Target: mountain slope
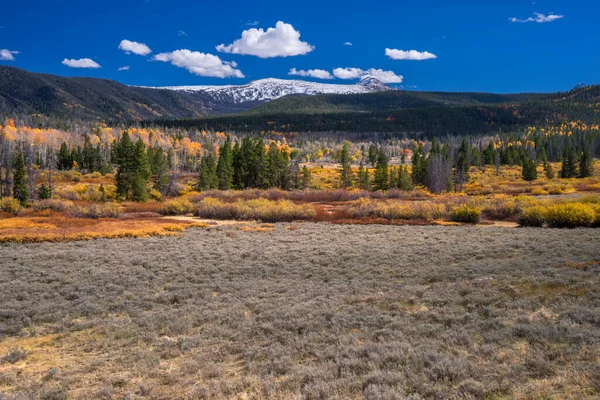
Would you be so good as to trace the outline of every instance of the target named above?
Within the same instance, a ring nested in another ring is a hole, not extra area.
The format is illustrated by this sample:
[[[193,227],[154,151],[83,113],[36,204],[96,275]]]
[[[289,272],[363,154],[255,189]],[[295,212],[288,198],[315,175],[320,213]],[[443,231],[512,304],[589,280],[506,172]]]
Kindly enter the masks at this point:
[[[532,125],[551,125],[569,121],[583,121],[589,124],[600,124],[600,85],[572,90],[565,93],[546,94],[500,95],[473,93],[449,93],[395,92],[339,96],[335,95],[301,96],[291,96],[277,100],[240,114],[227,116],[213,116],[197,120],[173,121],[159,121],[167,127],[199,127],[242,132],[265,132],[274,131],[286,133],[304,132],[379,133],[394,136],[405,134],[414,137],[424,136],[428,137],[449,135],[473,135],[513,131]]]
[[[172,91],[129,87],[114,81],[92,78],[66,78],[50,75],[33,73],[10,67],[0,67],[0,113],[41,113],[49,116],[111,121],[149,119],[165,117],[173,118],[198,117],[205,114],[210,104],[210,99],[197,96],[193,98],[176,93]]]
[[[239,104],[253,102],[265,102],[291,95],[305,95],[336,94],[340,95],[394,91],[395,89],[372,77],[367,76],[355,84],[329,84],[297,80],[287,80],[270,78],[253,81],[244,85],[206,86],[175,86],[159,87],[155,89],[165,89],[188,94],[204,94],[211,97],[214,103],[221,104]]]
[[[365,112],[395,110],[410,108],[422,108],[467,105],[484,105],[521,102],[535,97],[535,94],[512,94],[506,95],[482,93],[459,93],[423,92],[394,90],[367,94],[345,95],[339,95],[333,94],[307,97],[303,96],[290,96],[275,100],[251,109],[245,113],[249,115],[287,113],[302,113],[307,114],[341,112]]]

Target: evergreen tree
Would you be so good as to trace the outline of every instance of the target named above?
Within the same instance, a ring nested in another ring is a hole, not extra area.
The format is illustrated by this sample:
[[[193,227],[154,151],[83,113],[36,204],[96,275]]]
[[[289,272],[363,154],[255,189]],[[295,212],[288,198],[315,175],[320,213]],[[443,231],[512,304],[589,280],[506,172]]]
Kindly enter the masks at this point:
[[[544,166],[543,166],[546,177],[546,178],[550,180],[554,178],[555,174],[554,175],[554,171],[550,163],[546,160],[545,162],[544,160]]]
[[[537,179],[537,168],[536,162],[535,160],[527,157],[528,158],[525,158],[523,162],[522,173],[522,178],[526,181],[532,181]]]
[[[60,170],[68,170],[72,169],[73,165],[73,160],[67,144],[63,142],[60,147],[59,151],[57,154],[57,168]]]
[[[303,190],[309,188],[311,180],[311,173],[309,169],[308,169],[306,165],[304,165],[301,171],[301,187]]]
[[[362,161],[359,165],[358,176],[358,180],[359,188],[363,190],[370,190],[371,188],[371,184],[369,174],[369,172],[367,168],[363,167]]]
[[[408,171],[408,167],[406,166],[401,166],[398,173],[397,185],[398,189],[403,190],[412,190],[414,187],[412,178]]]
[[[426,169],[427,163],[423,146],[420,143],[413,153],[412,162],[412,178],[415,185],[425,185],[426,175]]]
[[[387,190],[388,188],[389,177],[388,160],[383,148],[382,146],[379,150],[375,169],[374,176],[373,186],[374,190]]]
[[[350,146],[350,142],[344,142],[340,158],[341,169],[340,170],[340,188],[348,188],[352,183],[352,175],[351,160],[349,152]]]
[[[218,188],[221,190],[228,190],[232,188],[233,184],[234,173],[233,164],[233,153],[231,139],[228,135],[225,142],[222,147],[221,145],[216,171],[218,179]]]
[[[372,167],[373,166],[374,167],[378,157],[378,150],[376,145],[375,144],[371,144],[369,147],[368,154],[368,159]]]
[[[208,154],[204,156],[201,160],[198,181],[196,185],[196,190],[201,191],[209,190],[218,188],[218,179],[216,169],[217,169],[216,158],[210,151]]]
[[[458,150],[456,158],[454,177],[455,189],[461,191],[464,184],[468,182],[469,178],[470,160],[470,146],[464,137],[461,145]]]
[[[573,178],[577,176],[577,157],[574,149],[570,146],[566,146],[563,151],[563,156],[561,172],[561,178]]]
[[[116,177],[117,195],[122,198],[131,199],[137,201],[145,201],[148,197],[147,186],[150,173],[145,146],[141,138],[134,144],[131,140],[128,132],[124,131],[120,141],[115,144],[115,160],[118,166]]]
[[[168,164],[168,160],[167,156],[161,147],[154,148],[150,147],[148,149],[148,158],[150,161],[150,171],[153,178],[153,185],[154,189],[158,190],[162,195],[165,195],[168,185],[168,171],[169,169]]]
[[[37,193],[38,197],[40,200],[49,199],[51,198],[51,192],[50,188],[43,183],[42,183],[38,189]]]
[[[578,178],[584,178],[589,177],[593,175],[593,158],[591,153],[591,149],[585,147],[579,159]]]
[[[18,152],[13,162],[13,166],[14,170],[13,175],[13,197],[19,200],[22,206],[26,206],[29,195],[29,191],[28,191],[24,158],[22,152]]]

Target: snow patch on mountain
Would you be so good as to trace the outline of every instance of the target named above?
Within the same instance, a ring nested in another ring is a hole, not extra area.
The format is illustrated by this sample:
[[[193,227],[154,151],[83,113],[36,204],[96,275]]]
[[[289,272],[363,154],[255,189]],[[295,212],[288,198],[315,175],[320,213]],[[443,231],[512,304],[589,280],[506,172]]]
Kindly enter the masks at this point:
[[[289,95],[347,94],[357,94],[396,90],[376,78],[369,76],[365,76],[357,84],[330,84],[298,80],[289,80],[270,78],[257,80],[244,85],[200,86],[176,86],[156,87],[156,89],[164,89],[188,93],[206,93],[216,102],[223,104],[235,104],[260,101],[271,101]]]

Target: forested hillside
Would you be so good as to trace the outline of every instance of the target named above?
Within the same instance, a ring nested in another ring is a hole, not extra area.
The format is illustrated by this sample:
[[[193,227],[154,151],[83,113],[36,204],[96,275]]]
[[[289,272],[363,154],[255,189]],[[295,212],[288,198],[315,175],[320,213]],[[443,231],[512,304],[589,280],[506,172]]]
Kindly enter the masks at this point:
[[[172,91],[131,87],[110,80],[91,78],[67,78],[51,75],[33,73],[15,68],[0,66],[0,115],[29,114],[42,114],[53,117],[102,121],[110,122],[159,118],[173,118],[198,117],[207,112],[208,103],[198,96],[194,97]]]
[[[589,124],[596,124],[600,119],[600,86],[591,86],[564,93],[541,95],[503,95],[481,94],[397,92],[344,96],[287,97],[267,104],[245,113],[233,116],[215,116],[198,120],[160,121],[162,125],[170,127],[201,127],[205,129],[228,130],[240,132],[266,132],[273,131],[285,133],[304,132],[390,133],[396,135],[405,134],[410,137],[428,137],[451,135],[476,135],[516,131],[530,125],[555,125],[569,121],[582,121]]]

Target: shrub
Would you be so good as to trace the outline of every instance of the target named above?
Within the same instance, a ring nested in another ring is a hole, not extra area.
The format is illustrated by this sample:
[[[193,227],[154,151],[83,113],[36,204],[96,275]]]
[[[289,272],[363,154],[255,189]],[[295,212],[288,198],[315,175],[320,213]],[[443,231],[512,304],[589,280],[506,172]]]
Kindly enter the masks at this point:
[[[284,200],[274,201],[266,199],[240,200],[234,203],[226,203],[214,198],[209,197],[201,200],[197,206],[196,215],[204,218],[221,219],[259,220],[265,222],[287,222],[300,219],[311,219],[315,214],[314,208],[308,205],[298,205],[288,200]]]
[[[20,207],[20,203],[19,200],[13,198],[7,197],[3,197],[5,198],[0,199],[0,211],[7,213],[10,213],[15,214],[19,211]]]
[[[111,203],[105,203],[101,204],[94,204],[86,206],[80,207],[74,207],[69,210],[69,215],[73,217],[80,218],[90,218],[94,219],[103,218],[117,218],[121,217],[122,213],[121,209],[117,204]]]
[[[483,213],[485,213],[488,218],[495,220],[504,220],[519,214],[520,208],[513,196],[499,195],[494,197],[483,207]]]
[[[545,209],[541,206],[532,206],[534,207],[529,207],[523,210],[519,218],[518,222],[520,226],[525,227],[542,227],[545,221]]]
[[[566,228],[589,227],[595,222],[595,213],[593,207],[587,204],[577,203],[564,203],[562,204],[556,204],[548,207],[545,213],[545,219],[549,226],[553,228]]]
[[[5,363],[15,363],[22,360],[26,359],[28,354],[27,350],[23,348],[19,347],[15,348],[13,348],[9,349],[9,351],[1,360]]]
[[[164,202],[161,207],[160,213],[164,215],[183,215],[194,212],[194,208],[193,204],[189,201],[184,199],[175,199]]]
[[[478,207],[470,206],[466,204],[462,204],[452,210],[450,217],[452,221],[457,222],[468,223],[475,224],[479,222],[481,217],[481,209]]]
[[[218,199],[210,197],[202,199],[197,205],[196,215],[203,218],[214,219],[235,219],[236,215],[233,205],[229,203],[225,203]]]
[[[158,201],[162,200],[163,196],[162,196],[161,192],[156,189],[152,188],[149,192],[149,197],[154,200]]]
[[[443,218],[447,216],[446,208],[444,204],[429,202],[386,201],[379,201],[367,199],[361,199],[353,203],[348,209],[348,213],[355,217],[376,217],[388,219],[409,220],[424,220],[426,221]]]
[[[32,208],[35,211],[40,211],[47,210],[56,211],[60,212],[71,208],[74,206],[73,202],[67,200],[49,199],[41,200],[33,203]]]

